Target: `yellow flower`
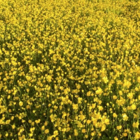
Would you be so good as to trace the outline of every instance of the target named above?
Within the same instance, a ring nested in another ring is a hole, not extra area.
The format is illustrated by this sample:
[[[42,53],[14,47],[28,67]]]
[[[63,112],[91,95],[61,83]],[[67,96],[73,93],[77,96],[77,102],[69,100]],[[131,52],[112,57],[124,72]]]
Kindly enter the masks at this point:
[[[19,106],[23,106],[23,102],[21,100],[19,103]]]
[[[6,124],[10,124],[11,120],[6,120]]]
[[[87,94],[87,96],[91,96],[91,91],[88,91]]]
[[[80,119],[83,120],[87,117],[84,115],[80,115]]]
[[[139,140],[140,136],[140,133],[138,132],[136,132],[135,135],[135,139],[138,139]]]
[[[140,82],[140,76],[138,76],[137,81],[139,84]]]
[[[123,116],[123,120],[126,121],[128,120],[128,116],[125,114],[121,115]]]
[[[49,75],[48,74],[46,78],[49,83],[52,81],[52,77]]]
[[[91,122],[91,120],[87,120],[87,124],[90,124]]]
[[[74,104],[72,105],[74,110],[77,110],[78,108],[78,104]]]
[[[3,83],[1,81],[0,84],[0,92],[2,88],[3,87]]]
[[[46,122],[45,120],[44,126],[47,126],[48,124],[47,120]]]
[[[104,83],[108,83],[108,81],[109,81],[107,77],[103,77],[103,79]]]
[[[40,119],[36,120],[35,121],[37,124],[40,123]]]
[[[117,125],[117,130],[121,130],[122,128],[122,126],[120,124],[118,127]]]
[[[109,125],[107,124],[109,124],[109,119],[105,119],[105,124]]]
[[[127,135],[126,131],[124,134],[123,132],[123,136],[126,137]]]
[[[82,98],[78,97],[78,104],[81,104],[82,102]]]
[[[74,131],[74,136],[78,136],[78,132],[75,128]]]
[[[53,132],[56,137],[58,135],[58,131],[56,130]]]
[[[102,125],[101,129],[102,133],[106,128],[106,125]]]
[[[136,109],[136,105],[134,103],[132,106],[131,104],[131,109],[134,110]]]
[[[119,95],[121,96],[123,94],[122,91],[119,91]]]
[[[101,88],[100,87],[97,91],[96,89],[96,93],[97,95],[101,95],[103,92]]]
[[[8,135],[8,132],[6,132],[5,137],[8,137],[9,133]]]
[[[45,128],[45,126],[43,126],[42,125],[41,130],[44,130]]]
[[[120,140],[116,137],[114,137],[114,140]]]
[[[133,44],[133,40],[131,38],[130,42],[131,46]]]
[[[94,132],[92,132],[91,134],[92,138],[96,133]]]
[[[57,138],[56,136],[55,140],[59,140],[58,136]]]
[[[87,133],[84,137],[86,140],[88,137]]]
[[[102,106],[98,106],[99,111],[102,111],[103,109],[103,107]]]
[[[131,82],[127,81],[125,81],[123,86],[127,88],[129,88],[131,86]]]
[[[133,97],[133,93],[130,93],[126,96],[130,99],[134,98]]]
[[[52,140],[54,138],[52,136],[48,136],[47,139],[48,140]]]
[[[46,129],[45,132],[45,134],[48,134],[49,133],[49,129]]]
[[[82,87],[80,86],[82,85],[78,84],[76,85],[77,89],[80,89]]]
[[[139,122],[133,122],[133,126],[134,128],[138,128],[139,126]]]
[[[15,124],[13,124],[12,127],[12,129],[15,129]]]
[[[117,96],[115,95],[113,95],[113,99],[116,100],[117,98]]]
[[[82,129],[82,133],[86,133],[86,129]]]

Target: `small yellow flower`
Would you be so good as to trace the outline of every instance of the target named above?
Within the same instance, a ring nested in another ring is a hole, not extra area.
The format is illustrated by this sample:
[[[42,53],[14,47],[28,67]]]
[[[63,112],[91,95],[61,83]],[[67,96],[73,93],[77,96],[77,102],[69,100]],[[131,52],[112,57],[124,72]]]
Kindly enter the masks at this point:
[[[140,76],[138,76],[137,81],[139,84],[140,82]]]
[[[126,96],[130,99],[134,98],[133,97],[133,93],[130,93]]]
[[[87,124],[90,124],[91,122],[91,120],[87,120]]]
[[[8,94],[7,99],[10,99],[12,97],[9,95]]]
[[[46,129],[45,132],[45,134],[48,134],[49,133],[49,129]]]
[[[109,119],[105,119],[105,124],[109,125],[107,124],[109,124]]]
[[[121,115],[123,116],[123,120],[126,121],[128,120],[128,116],[125,114]]]
[[[35,119],[36,124],[40,123],[40,119],[36,120]]]
[[[52,140],[53,138],[54,137],[51,136],[47,137],[47,140]]]
[[[132,106],[131,104],[131,109],[134,110],[136,109],[136,105],[134,103]]]
[[[82,129],[82,133],[86,133],[86,129]]]
[[[56,130],[53,132],[56,137],[58,135],[58,131]]]
[[[113,99],[116,100],[117,98],[117,96],[115,95],[113,95]]]
[[[23,102],[21,100],[19,103],[19,106],[23,106]]]
[[[133,44],[133,40],[131,38],[130,42],[131,46]]]
[[[123,132],[123,136],[126,137],[127,135],[126,131],[124,134]]]
[[[129,81],[125,81],[124,83],[124,87],[127,88],[129,88],[131,86],[131,82]]]
[[[87,139],[88,137],[87,133],[84,138]]]
[[[138,139],[139,140],[140,136],[140,133],[138,132],[136,132],[135,135],[135,139]]]
[[[6,132],[5,137],[8,137],[9,133],[8,135],[8,132]]]
[[[49,74],[46,78],[49,83],[52,81],[52,78]]]
[[[44,126],[47,126],[48,124],[47,120],[46,122],[45,120]]]
[[[12,129],[15,129],[15,124],[13,124],[12,127]]]
[[[134,128],[138,128],[139,126],[139,122],[133,122],[133,126]]]
[[[106,125],[102,125],[101,129],[102,133],[106,128]]]
[[[101,95],[103,92],[101,88],[100,87],[97,91],[96,89],[96,93],[97,95]]]
[[[78,104],[74,104],[72,105],[74,110],[78,110]]]
[[[104,83],[108,83],[108,81],[109,81],[107,77],[103,77],[103,79]]]
[[[117,130],[121,130],[122,128],[122,126],[120,124],[118,127],[117,125]]]
[[[6,120],[6,124],[10,124],[11,120]]]
[[[91,91],[88,91],[87,94],[87,96],[91,96]]]
[[[95,132],[92,132],[91,134],[92,138],[95,134]]]
[[[98,106],[99,111],[102,111],[103,109],[103,107],[102,106]]]
[[[41,130],[44,130],[45,128],[45,126],[43,126],[42,125]]]
[[[0,84],[0,92],[2,88],[3,87],[3,83],[1,81]]]
[[[74,136],[78,136],[78,132],[75,128],[74,131]]]
[[[118,138],[116,137],[114,137],[114,140],[118,140]]]

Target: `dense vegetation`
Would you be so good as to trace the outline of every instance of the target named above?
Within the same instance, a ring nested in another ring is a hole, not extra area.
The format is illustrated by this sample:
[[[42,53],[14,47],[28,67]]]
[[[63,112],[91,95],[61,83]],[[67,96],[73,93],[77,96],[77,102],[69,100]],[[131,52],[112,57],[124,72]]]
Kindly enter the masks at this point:
[[[140,138],[140,127],[139,123],[140,115],[140,23],[140,1],[128,0],[50,0],[0,0],[0,139],[5,140],[85,140],[132,140]]]

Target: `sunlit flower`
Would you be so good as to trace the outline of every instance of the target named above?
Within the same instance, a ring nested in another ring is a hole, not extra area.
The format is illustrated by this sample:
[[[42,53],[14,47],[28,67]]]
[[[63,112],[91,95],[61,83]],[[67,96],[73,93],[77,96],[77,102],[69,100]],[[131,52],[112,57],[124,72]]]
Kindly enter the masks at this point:
[[[129,120],[128,119],[128,116],[126,114],[122,114],[124,122],[125,121]]]
[[[74,136],[78,136],[78,132],[75,128],[74,131]]]
[[[49,129],[47,129],[44,131],[46,135],[47,134],[49,133]]]
[[[23,102],[21,100],[19,103],[19,106],[23,106]]]

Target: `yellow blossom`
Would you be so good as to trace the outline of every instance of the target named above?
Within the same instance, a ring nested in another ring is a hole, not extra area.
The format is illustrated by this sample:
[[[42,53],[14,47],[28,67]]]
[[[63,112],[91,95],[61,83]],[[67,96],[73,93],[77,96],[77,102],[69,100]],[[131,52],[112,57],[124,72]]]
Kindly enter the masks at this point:
[[[101,95],[103,92],[101,88],[98,88],[98,90],[96,90],[96,94],[99,95]]]
[[[131,107],[132,110],[135,110],[136,109],[136,105],[134,104],[132,104]]]
[[[137,81],[139,84],[140,82],[140,76],[138,76]]]
[[[48,134],[49,133],[49,129],[46,129],[45,132],[45,134]]]
[[[121,130],[122,128],[122,126],[120,124],[118,127],[117,125],[117,130]]]
[[[23,106],[23,102],[21,100],[19,103],[19,106]]]
[[[133,126],[134,128],[138,128],[139,126],[139,122],[133,122]]]
[[[102,132],[105,131],[106,127],[106,125],[102,125],[101,130]]]
[[[128,116],[125,114],[121,115],[123,116],[123,120],[126,121],[128,120]]]
[[[74,129],[74,136],[78,136],[78,132],[77,129]]]

